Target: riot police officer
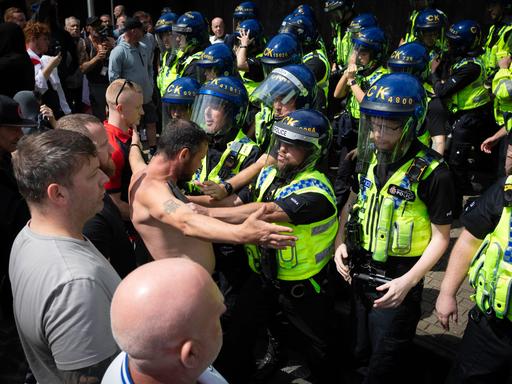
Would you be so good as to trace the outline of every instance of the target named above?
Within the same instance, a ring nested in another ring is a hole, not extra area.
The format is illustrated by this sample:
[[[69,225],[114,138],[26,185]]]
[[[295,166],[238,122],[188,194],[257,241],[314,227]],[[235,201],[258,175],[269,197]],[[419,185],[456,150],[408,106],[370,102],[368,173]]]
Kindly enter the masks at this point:
[[[329,269],[338,223],[334,192],[327,178],[317,167],[327,152],[332,134],[330,124],[325,116],[316,110],[301,109],[289,113],[286,117],[274,123],[272,142],[277,152],[277,164],[263,168],[256,181],[254,193],[255,202],[232,208],[209,208],[208,215],[215,217],[229,217],[234,223],[249,213],[264,207],[266,219],[292,227],[298,240],[295,246],[273,252],[269,249],[247,246],[250,267],[255,272],[245,287],[245,305],[237,313],[242,326],[235,345],[226,342],[225,348],[234,348],[238,353],[230,367],[222,369],[229,381],[232,370],[240,370],[241,377],[238,382],[248,382],[247,374],[250,370],[244,362],[252,350],[257,336],[255,328],[260,322],[271,329],[272,334],[279,338],[283,351],[288,347],[296,353],[301,364],[309,367],[310,375],[305,369],[302,378],[314,383],[334,382],[330,372],[337,366],[329,360],[332,335],[329,319],[332,315],[333,304],[329,294]]]
[[[166,91],[162,97],[162,125],[165,127],[171,119],[181,119],[190,120],[192,111],[192,106],[201,84],[194,79],[189,77],[182,77],[175,80],[168,86]]]
[[[336,70],[336,65],[343,65],[343,43],[342,43],[346,29],[353,15],[354,2],[351,0],[326,0],[324,6],[324,12],[328,14],[331,30],[331,43],[329,51],[328,49],[330,59],[332,64],[332,70]]]
[[[427,107],[425,119],[425,123],[421,125],[417,135],[419,140],[425,145],[430,146],[440,154],[444,155],[446,139],[446,134],[447,114],[441,100],[435,96],[430,82],[430,70],[429,65],[430,59],[427,47],[422,44],[418,41],[405,43],[399,47],[393,52],[388,60],[388,69],[392,72],[406,72],[414,75],[422,83],[427,95]]]
[[[237,174],[240,170],[250,165],[258,158],[259,150],[258,146],[244,134],[242,129],[246,117],[248,104],[248,96],[242,83],[235,77],[218,77],[205,83],[199,90],[193,106],[191,119],[206,131],[211,139],[206,157],[203,159],[201,168],[197,170],[193,180],[200,189],[211,183],[221,183]],[[193,189],[197,192],[197,187]]]
[[[406,361],[421,313],[421,299],[424,275],[434,266],[448,246],[452,207],[453,184],[447,167],[437,153],[421,144],[416,138],[416,131],[425,110],[425,91],[416,78],[406,73],[394,73],[380,77],[367,92],[362,102],[358,150],[359,191],[344,232],[340,234],[341,245],[337,249],[335,259],[340,274],[351,283],[355,321],[355,359],[365,376],[365,383],[404,382]]]
[[[294,34],[300,43],[303,56],[302,61],[314,74],[319,88],[323,91],[319,96],[317,107],[323,109],[327,108],[327,103],[330,74],[330,65],[325,45],[317,29],[313,20],[305,15],[299,13],[283,23],[280,29],[280,33],[288,32]]]
[[[354,48],[347,68],[338,83],[334,92],[334,97],[339,98],[347,97],[345,110],[340,114],[338,122],[338,145],[340,149],[339,165],[334,183],[338,204],[338,209],[342,208],[349,196],[354,170],[354,162],[349,153],[357,147],[357,133],[360,115],[359,104],[363,98],[365,93],[387,70],[383,66],[387,48],[387,40],[383,30],[378,27],[368,27],[355,34],[352,40]]]
[[[236,53],[237,63],[238,70],[248,94],[251,95],[264,78],[261,62],[259,60],[263,55],[263,51],[265,44],[265,39],[263,35],[263,29],[261,23],[255,19],[248,19],[240,22],[237,30],[235,33],[236,40],[234,49]]]
[[[168,76],[171,70],[173,63],[177,59],[175,43],[172,32],[172,25],[176,22],[178,18],[176,14],[172,12],[168,12],[163,14],[158,20],[155,26],[156,41],[160,50],[160,68],[156,80],[156,81],[161,97],[165,92],[172,79]]]
[[[452,25],[446,33],[449,48],[447,58],[450,64],[450,76],[443,80],[439,77],[436,71],[439,61],[433,60],[431,66],[433,88],[436,95],[443,99],[450,114],[451,130],[451,145],[447,159],[454,176],[459,200],[458,209],[463,195],[473,195],[482,191],[496,180],[497,156],[483,154],[478,150],[482,141],[496,132],[497,127],[492,114],[492,105],[489,93],[484,84],[486,76],[484,64],[478,57],[481,52],[481,29],[477,22],[470,20],[463,20]]]
[[[455,360],[453,383],[477,382],[482,383],[504,383],[509,381],[512,376],[510,361],[512,361],[512,309],[510,305],[512,298],[512,278],[511,237],[512,177],[502,178],[487,190],[480,198],[469,205],[461,217],[461,223],[464,228],[452,250],[436,304],[437,317],[445,329],[449,330],[450,320],[457,323],[458,317],[456,294],[469,271],[469,283],[475,291],[469,298],[477,304],[468,312],[468,323]]]
[[[484,52],[481,58],[486,68],[486,72],[489,84],[494,76],[498,69],[498,61],[511,53],[512,49],[511,32],[512,34],[512,1],[508,0],[486,0],[487,10],[492,20],[487,36],[484,43]]]
[[[197,80],[201,83],[212,80],[217,77],[233,76],[238,77],[238,72],[236,71],[235,56],[232,50],[224,43],[216,43],[218,44],[213,44],[206,48],[201,54],[200,59],[196,61],[197,71]]]
[[[202,14],[196,11],[189,11],[180,16],[172,28],[176,36],[176,42],[178,50],[177,55],[177,59],[173,65],[169,74],[169,83],[178,77],[187,76],[195,77],[196,73],[195,62],[200,59],[203,50],[209,45],[208,26],[206,21]]]

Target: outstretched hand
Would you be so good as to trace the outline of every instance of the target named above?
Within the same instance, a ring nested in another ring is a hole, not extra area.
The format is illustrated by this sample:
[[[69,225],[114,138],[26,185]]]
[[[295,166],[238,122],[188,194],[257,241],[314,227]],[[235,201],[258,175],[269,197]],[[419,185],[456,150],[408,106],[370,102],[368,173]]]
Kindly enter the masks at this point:
[[[292,232],[292,228],[265,222],[261,219],[268,209],[266,205],[262,207],[250,215],[241,225],[243,229],[244,237],[244,243],[250,243],[271,248],[281,249],[295,245],[296,236],[281,234],[281,232]]]
[[[221,185],[210,180],[207,180],[203,182],[196,181],[195,183],[199,188],[203,194],[211,197],[216,200],[221,200],[228,196],[226,189]]]

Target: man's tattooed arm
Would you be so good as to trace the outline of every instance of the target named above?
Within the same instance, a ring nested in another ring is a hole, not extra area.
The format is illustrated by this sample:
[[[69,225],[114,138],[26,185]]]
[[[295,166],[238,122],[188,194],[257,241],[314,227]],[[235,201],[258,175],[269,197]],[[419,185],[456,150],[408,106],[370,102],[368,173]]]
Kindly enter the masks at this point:
[[[110,364],[115,358],[117,355],[117,353],[112,356],[94,365],[80,369],[72,371],[60,371],[64,383],[69,384],[93,384],[100,383],[103,376]]]
[[[167,214],[171,214],[177,210],[181,205],[174,199],[169,199],[163,203],[164,211]]]

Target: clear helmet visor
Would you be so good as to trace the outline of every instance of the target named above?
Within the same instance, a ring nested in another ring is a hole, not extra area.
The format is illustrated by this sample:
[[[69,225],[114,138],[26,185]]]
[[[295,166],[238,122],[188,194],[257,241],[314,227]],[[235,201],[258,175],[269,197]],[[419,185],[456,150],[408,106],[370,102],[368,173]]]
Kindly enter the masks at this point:
[[[175,50],[176,48],[176,38],[175,33],[174,35],[172,31],[165,31],[167,32],[156,33],[156,39],[160,52],[170,51],[171,50]]]
[[[375,116],[362,113],[360,118],[357,151],[357,162],[356,171],[359,173],[365,173],[371,162],[376,160],[381,164],[391,164],[401,159],[405,154],[409,148],[415,136],[416,120],[411,116],[397,118],[397,117],[390,118],[381,116]]]
[[[165,127],[173,119],[180,119],[189,120],[191,119],[192,105],[190,104],[182,104],[162,102],[162,126]]]
[[[215,136],[220,136],[224,135],[230,131],[233,125],[234,117],[234,107],[232,103],[217,96],[205,94],[201,94],[196,97],[192,109],[191,120],[200,126],[208,135]]]
[[[276,69],[255,89],[251,96],[251,100],[254,102],[261,103],[267,107],[273,109],[275,115],[283,115],[295,110],[295,102],[298,96],[306,96],[310,91],[305,88],[300,81],[289,74],[284,75],[282,70]]]

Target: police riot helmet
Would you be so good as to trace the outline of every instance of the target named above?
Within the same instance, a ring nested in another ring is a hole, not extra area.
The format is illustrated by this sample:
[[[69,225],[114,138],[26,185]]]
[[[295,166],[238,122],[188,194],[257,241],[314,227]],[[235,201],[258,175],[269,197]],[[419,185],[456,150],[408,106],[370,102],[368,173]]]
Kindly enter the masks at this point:
[[[285,106],[293,100],[295,104],[293,109],[306,108],[312,108],[316,100],[317,92],[316,80],[314,74],[308,67],[303,64],[294,64],[274,69],[254,91],[251,96],[251,102],[259,102],[271,109],[274,107],[274,102],[278,101]],[[274,114],[276,119],[282,118],[279,114]]]
[[[447,27],[447,18],[445,14],[437,9],[428,8],[419,12],[419,13],[416,19],[413,31],[417,39],[418,39],[430,49],[433,48],[438,40],[444,41],[445,30]],[[428,39],[428,34],[434,34],[434,36]]]
[[[240,22],[247,19],[258,19],[258,14],[257,5],[253,2],[249,1],[247,2],[243,2],[238,5],[235,9],[233,15],[233,29],[236,30]]]
[[[360,120],[358,142],[358,157],[357,172],[364,172],[375,156],[380,164],[391,164],[402,158],[410,147],[424,118],[426,109],[426,94],[422,85],[415,76],[407,73],[392,73],[383,76],[374,83],[367,92],[360,105],[361,116]]]
[[[463,20],[451,25],[449,29],[446,33],[446,37],[448,42],[450,52],[455,55],[462,55],[466,54],[473,55],[477,55],[481,49],[482,31],[479,23],[473,20]]]
[[[205,48],[199,60],[195,61],[198,67],[198,79],[201,83],[207,80],[211,80],[216,77],[225,76],[233,76],[235,73],[235,56],[232,50],[225,43],[217,43]]]
[[[300,172],[307,170],[314,169],[321,159],[327,155],[332,137],[332,129],[327,117],[317,110],[309,109],[299,109],[290,113],[282,119],[274,122],[272,129],[272,134],[271,147],[278,151],[278,165],[277,167],[281,177],[294,175]],[[292,168],[284,167],[280,167],[279,149],[283,143],[293,146],[306,149],[306,156],[300,165]]]
[[[208,32],[208,23],[201,13],[196,11],[189,11],[178,18],[175,25],[172,26],[173,30],[176,34],[184,36],[186,40],[182,44],[181,42],[179,48],[183,51],[187,52],[191,49],[199,49],[209,41]]]
[[[354,17],[351,21],[348,27],[348,31],[352,33],[358,32],[366,28],[374,27],[378,27],[378,21],[375,15],[371,13],[361,13]]]
[[[207,134],[217,140],[242,128],[246,116],[248,104],[248,97],[247,92],[242,82],[237,78],[231,76],[227,77],[219,77],[207,82],[199,89],[198,94],[193,104],[191,121],[192,120],[205,130]]]
[[[287,20],[283,20],[279,33],[290,33],[296,36],[302,47],[306,47],[314,45],[318,40],[319,34],[315,26],[308,17],[298,14],[300,15],[292,15],[292,17]]]
[[[385,56],[387,49],[387,39],[383,30],[378,27],[368,27],[356,33],[352,36],[352,41],[355,51],[366,51],[370,52],[370,60],[367,64],[357,63],[360,66],[365,70],[371,69],[382,62]]]
[[[157,21],[155,25],[155,34],[157,43],[159,48],[161,52],[175,48],[175,40],[172,36],[172,25],[176,22],[178,18],[176,14],[171,12],[168,12],[161,15],[161,16]]]
[[[427,48],[422,44],[418,42],[410,42],[402,45],[393,52],[388,60],[387,65],[391,72],[395,73],[404,72],[409,73],[417,77],[424,82],[427,78],[429,70],[429,54]]]
[[[249,39],[253,39],[257,42],[262,40],[263,34],[263,28],[259,20],[255,19],[247,19],[240,22],[236,30],[235,35],[240,37],[240,31],[249,31]]]
[[[267,75],[275,68],[291,64],[297,64],[301,62],[301,52],[298,40],[295,36],[289,33],[281,33],[274,36],[267,44],[260,59],[265,75]]]
[[[171,12],[167,12],[167,13],[162,14],[160,18],[157,21],[155,25],[155,33],[171,32],[172,30],[172,25],[175,24],[178,19],[178,17],[175,13]]]
[[[329,17],[332,28],[335,28],[337,23],[344,23],[353,15],[354,1],[352,0],[327,0],[324,4],[324,11]]]
[[[192,105],[200,87],[200,83],[196,80],[190,77],[180,77],[173,81],[167,88],[162,98],[161,99],[163,108],[163,125],[164,127],[171,118],[181,118],[190,119]]]
[[[302,4],[298,6],[297,7],[292,13],[295,16],[303,16],[309,19],[315,28],[315,30],[318,24],[315,12],[311,6],[307,4]]]

